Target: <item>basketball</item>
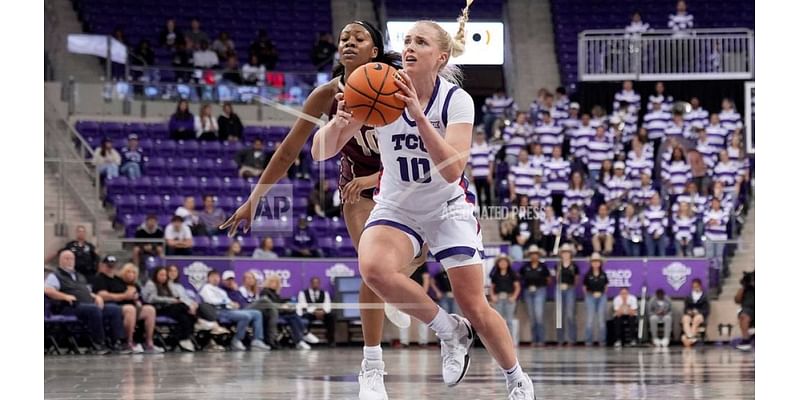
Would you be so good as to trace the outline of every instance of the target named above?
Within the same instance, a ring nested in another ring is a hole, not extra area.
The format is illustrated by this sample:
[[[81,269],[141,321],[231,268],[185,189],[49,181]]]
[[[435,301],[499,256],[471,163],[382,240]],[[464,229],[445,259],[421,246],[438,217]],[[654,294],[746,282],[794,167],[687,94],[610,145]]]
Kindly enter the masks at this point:
[[[348,78],[344,92],[344,99],[347,107],[355,119],[362,122],[366,125],[378,127],[392,123],[399,118],[405,107],[405,103],[393,95],[400,90],[393,79],[397,71],[394,67],[383,63],[368,63],[357,68]]]

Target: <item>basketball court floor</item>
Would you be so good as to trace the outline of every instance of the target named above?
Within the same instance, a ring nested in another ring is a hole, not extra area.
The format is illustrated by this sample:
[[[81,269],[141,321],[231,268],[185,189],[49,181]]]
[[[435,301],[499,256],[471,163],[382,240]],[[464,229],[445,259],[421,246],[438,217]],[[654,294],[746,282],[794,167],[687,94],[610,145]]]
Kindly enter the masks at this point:
[[[357,378],[361,357],[360,347],[342,347],[334,349],[316,349],[309,351],[282,350],[265,353],[170,353],[162,355],[62,356],[45,356],[45,398],[50,399],[299,399],[357,399],[358,387]],[[755,353],[742,353],[727,347],[709,346],[700,349],[602,348],[549,348],[537,349],[522,346],[519,350],[521,365],[533,376],[538,400],[599,399],[754,399]],[[474,360],[465,380],[455,388],[447,388],[441,381],[438,346],[425,349],[384,349],[384,356],[387,366],[386,384],[391,399],[460,399],[505,399],[504,379],[484,348],[473,349]]]

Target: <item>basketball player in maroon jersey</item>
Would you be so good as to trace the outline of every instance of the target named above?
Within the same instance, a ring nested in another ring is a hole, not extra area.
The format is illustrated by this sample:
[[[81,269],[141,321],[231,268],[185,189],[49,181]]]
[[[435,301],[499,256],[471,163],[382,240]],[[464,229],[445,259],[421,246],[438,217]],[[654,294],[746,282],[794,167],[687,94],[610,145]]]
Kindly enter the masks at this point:
[[[354,246],[358,248],[361,233],[373,207],[372,192],[378,182],[378,177],[381,166],[380,156],[374,129],[366,126],[342,147],[339,186],[342,199],[343,215]],[[334,79],[314,89],[305,102],[302,111],[311,116],[318,116],[325,112],[332,118],[337,112],[336,94],[341,93],[350,73],[360,66],[370,62],[380,62],[392,65],[399,70],[402,56],[394,52],[385,52],[382,34],[368,22],[355,21],[344,27],[340,34],[338,48],[341,63],[334,70]],[[364,358],[359,379],[360,387],[359,400],[382,400],[387,398],[383,383],[384,365],[380,346],[383,332],[384,310],[380,306],[384,301],[363,283],[360,288],[359,303],[373,305],[360,310],[364,340]],[[278,148],[260,178],[258,184],[247,200],[238,209],[219,229],[229,229],[229,236],[234,236],[239,226],[245,231],[249,230],[252,206],[257,204],[270,185],[274,184],[284,176],[310,137],[315,124],[303,119],[298,119]],[[427,258],[427,248],[422,255],[411,264],[407,272],[409,276]]]

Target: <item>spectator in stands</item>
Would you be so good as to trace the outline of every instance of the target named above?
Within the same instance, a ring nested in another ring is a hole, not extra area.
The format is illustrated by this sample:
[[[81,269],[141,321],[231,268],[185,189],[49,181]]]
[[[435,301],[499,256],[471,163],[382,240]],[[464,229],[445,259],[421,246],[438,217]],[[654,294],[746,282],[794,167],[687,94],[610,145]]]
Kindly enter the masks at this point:
[[[448,313],[459,313],[458,305],[456,304],[451,284],[446,270],[443,267],[434,277],[434,283],[430,288],[434,291],[435,297],[439,305]]]
[[[650,336],[655,347],[666,347],[670,344],[672,327],[671,306],[671,299],[665,295],[664,290],[659,288],[656,292],[655,296],[649,301],[648,306],[649,322]],[[663,324],[663,333],[660,339],[657,334],[659,324]]]
[[[718,151],[726,148],[730,131],[724,126],[723,126],[720,118],[720,114],[714,113],[710,115],[710,119],[709,124],[706,128],[706,132],[708,136],[709,144],[717,148]]]
[[[745,272],[743,277],[740,282],[741,286],[735,296],[735,302],[742,307],[738,312],[738,318],[739,324],[742,334],[742,342],[737,347],[738,350],[749,351],[752,347],[751,327],[755,320],[755,271],[750,272]]]
[[[701,195],[698,191],[698,185],[694,182],[690,182],[687,186],[687,190],[677,198],[677,203],[688,203],[690,208],[690,213],[698,219],[696,229],[696,236],[700,237],[704,234],[702,217],[704,214],[709,199],[705,196]],[[676,212],[678,209],[678,204],[674,204],[671,211]]]
[[[575,254],[575,248],[571,245],[566,243],[561,246],[559,253],[559,260],[556,267],[556,274],[558,281],[558,291],[556,295],[562,295],[562,312],[563,320],[562,329],[557,330],[557,340],[560,345],[565,345],[570,346],[576,342],[577,338],[576,311],[576,292],[575,287],[578,281],[579,271],[578,266],[574,263],[573,258]]]
[[[515,112],[517,108],[513,98],[507,96],[504,89],[498,88],[491,97],[486,98],[485,102],[482,108],[484,132],[490,137],[494,136],[494,129],[495,121],[499,119],[509,118]]]
[[[693,15],[688,13],[687,10],[686,1],[680,0],[676,4],[676,14],[669,14],[669,20],[668,25],[676,37],[688,36],[689,32],[694,26],[694,20]]]
[[[124,265],[118,274],[120,276],[115,276],[115,270],[116,258],[112,256],[106,256],[100,264],[99,272],[94,278],[92,285],[93,292],[104,300],[106,307],[113,305],[121,308],[124,330],[127,338],[126,349],[135,354],[142,353],[163,353],[164,349],[154,345],[153,338],[155,326],[156,310],[151,304],[142,304],[141,289],[138,284],[138,267],[131,263]],[[137,321],[144,321],[144,332],[145,346],[135,343],[134,337]]]
[[[169,121],[169,130],[171,139],[176,140],[187,140],[195,138],[195,132],[194,115],[189,110],[189,104],[187,100],[182,99],[178,103],[175,114],[174,112]]]
[[[528,121],[528,116],[523,112],[517,112],[515,122],[505,128],[503,132],[503,140],[505,143],[505,162],[510,166],[517,165],[519,154],[522,150],[526,149],[527,145],[533,140],[533,128]]]
[[[719,159],[713,170],[712,177],[715,182],[723,182],[725,193],[734,193],[738,191],[742,178],[740,174],[740,168],[739,164],[731,160],[726,149],[719,152]]]
[[[192,301],[187,306],[188,297],[182,298],[172,290],[174,286],[170,284],[167,271],[164,267],[158,267],[153,271],[151,280],[147,282],[142,291],[142,297],[146,303],[152,304],[155,307],[157,315],[169,317],[177,322],[172,333],[178,340],[178,345],[183,351],[193,352],[195,348],[191,339],[193,332],[193,327],[196,320],[197,308],[197,304]]]
[[[613,160],[614,155],[613,148],[613,142],[609,140],[606,134],[606,128],[602,125],[595,128],[595,136],[586,143],[586,164],[588,169],[590,182],[595,187],[599,186],[601,175],[600,174],[602,163],[606,160]]]
[[[173,264],[166,267],[170,297],[177,298],[190,309],[190,314],[197,316],[197,322],[195,325],[195,330],[200,331],[209,331],[213,335],[225,335],[231,332],[217,323],[218,313],[215,307],[206,303],[199,304],[189,295],[185,287],[180,283],[179,278],[180,271],[176,265]],[[143,291],[147,292],[147,284]],[[162,282],[159,278],[158,282]],[[152,276],[159,276],[155,274]]]
[[[709,195],[708,205],[715,198],[719,200],[721,208],[727,213],[730,213],[733,207],[733,198],[730,193],[725,190],[725,186],[723,182],[719,181],[714,181],[711,192]]]
[[[209,44],[207,40],[201,40],[193,53],[193,63],[194,67],[206,69],[211,68],[215,68],[220,64],[219,60],[220,60],[216,52],[209,48]]]
[[[655,93],[649,96],[648,101],[648,112],[652,111],[656,107],[655,103],[660,103],[660,109],[665,111],[669,110],[672,106],[674,100],[672,96],[665,94],[665,87],[663,82],[657,82],[655,85]]]
[[[423,291],[427,294],[429,293],[431,287],[429,270],[427,264],[423,263],[411,274],[410,278],[415,282],[422,287]],[[429,330],[428,325],[412,320],[411,325],[417,325],[417,344],[422,347],[427,346]],[[399,342],[404,347],[408,347],[410,344],[410,339],[409,335],[410,331],[410,326],[403,328],[404,327],[399,328]]]
[[[228,249],[225,254],[225,257],[237,257],[242,256],[242,247],[241,243],[237,240],[233,240],[235,241],[232,241],[228,248]]]
[[[555,93],[554,104],[557,109],[561,111],[567,112],[570,107],[570,100],[568,96],[566,88],[562,86],[556,87]]]
[[[720,268],[723,264],[725,249],[725,245],[724,241],[728,240],[728,225],[730,213],[722,207],[720,199],[716,197],[712,197],[709,208],[705,211],[703,219],[706,243],[706,256],[714,260],[716,268]]]
[[[613,163],[613,174],[611,178],[605,182],[603,189],[604,199],[610,210],[616,214],[628,203],[628,196],[631,190],[632,185],[625,175],[625,163],[621,161],[617,161]]]
[[[649,24],[643,22],[639,11],[634,11],[631,17],[631,23],[625,28],[626,36],[639,36],[643,33],[648,31],[650,28]]]
[[[595,135],[595,130],[591,125],[591,115],[585,112],[581,117],[580,125],[574,130],[573,130],[569,145],[570,149],[570,157],[572,161],[579,165],[585,165],[583,160],[586,158],[586,145]]]
[[[697,96],[693,96],[690,101],[691,111],[684,116],[685,122],[691,127],[706,127],[709,123],[709,112],[703,109]]]
[[[194,48],[204,42],[209,43],[209,36],[204,32],[200,28],[200,23],[197,18],[193,18],[190,23],[190,30],[184,33],[184,37],[187,42],[187,47]],[[193,46],[188,46],[190,42]]]
[[[591,230],[593,251],[607,256],[612,255],[614,244],[614,235],[615,227],[614,220],[610,218],[607,204],[604,203],[599,206],[597,215],[591,223]]]
[[[475,186],[478,200],[478,206],[483,207],[490,206],[492,198],[493,172],[494,157],[488,144],[485,140],[485,134],[478,130],[475,135],[475,140],[470,150],[469,167],[470,175]]]
[[[653,186],[651,178],[649,173],[641,173],[640,179],[639,188],[635,190],[631,193],[631,203],[638,208],[645,208],[648,206],[650,199],[653,195],[657,193]]]
[[[327,180],[323,179],[316,183],[312,192],[309,197],[308,208],[307,213],[310,215],[315,215],[320,218],[340,217],[341,211],[339,197],[335,193],[335,189],[329,187]]]
[[[297,179],[310,180],[310,164],[311,166],[310,158],[306,156],[305,152],[301,152],[295,159],[289,167],[287,175],[290,179]],[[275,144],[276,149],[280,147],[281,141]]]
[[[254,339],[251,343],[251,349],[265,351],[271,348],[264,343],[263,322],[263,318],[261,312],[254,310],[241,310],[239,304],[230,299],[226,291],[220,287],[221,279],[219,272],[212,270],[208,274],[208,282],[203,286],[198,294],[202,298],[204,302],[213,305],[219,311],[219,316],[230,320],[236,323],[236,332],[234,338],[231,343],[231,347],[236,351],[245,351],[246,349],[242,341],[246,336],[248,326],[252,327],[254,334]]]
[[[700,127],[697,132],[698,139],[694,149],[700,154],[706,170],[706,174],[709,175],[713,172],[713,169],[717,162],[718,156],[720,149],[711,142],[707,134],[706,129]],[[704,182],[701,186],[702,187],[708,186]]]
[[[212,50],[217,53],[219,60],[227,59],[230,54],[235,54],[235,44],[229,35],[227,31],[220,31],[218,38],[214,40],[211,46]]]
[[[736,130],[742,128],[742,119],[740,114],[736,110],[734,104],[731,99],[727,98],[723,98],[721,105],[721,110],[718,116],[722,127],[728,130],[728,132],[732,132]]]
[[[74,258],[74,268],[77,272],[82,274],[86,277],[92,277],[96,274],[99,257],[96,251],[95,245],[88,241],[86,227],[82,225],[78,225],[75,229],[75,239],[65,244],[63,249],[71,251]]]
[[[511,260],[506,254],[500,254],[495,260],[494,266],[490,274],[491,286],[489,294],[490,302],[497,311],[504,319],[510,331],[513,332],[512,321],[515,317],[516,305],[516,301],[519,296],[521,290],[518,276],[515,271],[511,268]]]
[[[150,44],[150,41],[146,39],[142,39],[133,51],[131,55],[131,63],[133,66],[144,67],[150,67],[155,65],[155,53]],[[152,75],[146,74],[149,78]]]
[[[521,286],[531,326],[532,341],[534,346],[538,347],[544,344],[545,339],[544,312],[544,308],[547,295],[547,288],[550,282],[550,271],[540,259],[546,253],[534,244],[528,248],[526,254],[529,258],[529,262],[523,264],[519,271]]]
[[[204,209],[197,215],[199,223],[204,226],[205,232],[210,236],[215,236],[223,233],[217,228],[225,221],[226,217],[225,212],[220,208],[216,207],[214,197],[210,195],[205,195],[203,198]]]
[[[701,326],[703,326],[710,312],[710,304],[706,295],[703,289],[701,279],[693,279],[692,284],[692,290],[691,295],[685,298],[684,303],[684,314],[681,320],[683,331],[681,339],[685,347],[690,347],[697,342]]]
[[[508,175],[509,191],[510,197],[512,202],[518,202],[520,196],[529,196],[534,183],[534,178],[533,174],[534,168],[531,164],[526,150],[522,149],[519,153],[516,164],[512,164]]]
[[[96,354],[107,354],[111,351],[106,346],[106,339],[104,319],[108,324],[112,333],[111,341],[115,343],[119,340],[124,339],[123,325],[120,307],[106,306],[102,298],[93,294],[89,289],[86,277],[75,269],[76,258],[74,253],[68,249],[62,249],[58,256],[58,269],[47,277],[44,284],[44,294],[51,299],[58,302],[52,309],[54,313],[75,315],[87,325],[92,342],[92,351]]]
[[[536,142],[542,146],[542,152],[547,157],[551,157],[554,147],[561,147],[563,141],[562,126],[556,124],[552,117],[550,112],[545,110],[540,113],[541,117],[541,122],[534,130],[535,137]]]
[[[309,258],[321,257],[320,251],[316,247],[317,244],[316,235],[308,226],[308,222],[306,218],[300,218],[296,229],[293,236],[293,241],[291,246],[291,256],[294,257],[311,257]]]
[[[545,209],[545,216],[540,225],[541,234],[542,234],[541,244],[545,252],[552,251],[554,256],[556,251],[555,247],[555,239],[562,229],[562,218],[555,215],[555,207],[551,206],[547,206]]]
[[[326,340],[329,346],[335,347],[336,343],[335,337],[336,319],[336,315],[332,312],[331,303],[331,295],[326,291],[321,289],[321,281],[319,277],[312,277],[309,288],[298,293],[298,299],[297,314],[307,320],[310,324],[316,321],[321,321],[324,325],[326,329]],[[425,329],[427,334],[427,327],[422,325]]]
[[[607,126],[608,120],[607,111],[601,106],[595,105],[591,111],[592,118],[590,122],[590,126],[595,129],[599,126]]]
[[[256,41],[251,44],[249,51],[251,55],[257,55],[258,64],[265,66],[267,70],[274,70],[279,57],[278,52],[273,42],[269,38],[265,30],[259,30]]]
[[[614,347],[622,347],[624,341],[628,339],[631,346],[635,345],[635,339],[632,337],[634,332],[629,332],[630,338],[626,338],[624,326],[627,326],[629,331],[633,331],[637,315],[638,305],[636,297],[630,294],[628,287],[622,287],[618,295],[613,299],[614,321],[616,337]]]
[[[569,208],[576,205],[580,210],[584,210],[591,204],[591,200],[594,195],[594,191],[586,185],[583,175],[580,171],[574,171],[571,176],[570,184],[564,195],[562,210],[563,215],[566,215]]]
[[[94,152],[92,162],[100,174],[102,179],[116,178],[119,174],[119,168],[121,161],[121,156],[113,147],[113,142],[108,138],[104,138],[101,144]]]
[[[584,277],[583,281],[584,297],[584,301],[586,308],[585,343],[587,347],[596,342],[598,346],[605,343],[606,339],[606,320],[607,298],[606,292],[609,282],[608,278],[603,269],[603,258],[599,253],[595,252],[590,256],[590,269]],[[598,336],[593,336],[595,321],[598,326]]]
[[[649,257],[656,256],[666,256],[666,249],[668,242],[666,234],[667,224],[667,214],[662,204],[661,197],[655,192],[650,199],[649,206],[643,212],[643,224],[646,229],[645,240],[646,255]]]
[[[668,139],[672,138],[681,139],[693,139],[692,136],[691,127],[686,124],[683,118],[682,114],[675,112],[672,116],[672,120],[669,122],[664,130],[664,136]]]
[[[573,131],[579,127],[581,123],[580,112],[580,104],[576,102],[573,102],[568,104],[567,114],[566,118],[560,121],[559,125],[564,128],[564,133],[569,142],[574,135]]]
[[[132,260],[135,265],[139,266],[141,276],[147,270],[146,265],[143,261],[150,257],[162,257],[164,252],[162,241],[164,238],[164,232],[158,224],[157,216],[153,214],[149,214],[141,225],[137,229],[134,236],[137,239],[152,239],[152,242],[136,243],[133,249],[132,256]]]
[[[121,158],[121,166],[118,170],[130,179],[138,179],[142,175],[143,153],[139,147],[138,134],[130,134],[128,137],[128,145],[122,149]]]
[[[556,125],[560,125],[559,120],[566,119],[568,114],[563,114],[554,106],[554,97],[552,93],[548,91],[546,91],[540,103],[536,103],[536,107],[532,107],[530,111],[530,118],[534,126],[537,126],[542,123],[544,117],[544,113],[549,113],[555,124]]]
[[[661,170],[662,186],[670,196],[670,203],[673,203],[676,198],[684,192],[687,184],[692,181],[692,173],[690,165],[686,161],[683,148],[680,145],[673,148],[670,161]]]
[[[613,111],[618,111],[622,102],[627,102],[630,108],[629,112],[636,114],[641,108],[641,96],[633,90],[633,81],[627,80],[623,82],[621,91],[616,93],[614,97]]]
[[[529,202],[531,206],[538,210],[542,210],[546,206],[552,204],[552,198],[550,190],[545,185],[543,179],[543,172],[542,168],[534,168],[532,172],[534,177],[534,184],[530,191]]]
[[[260,63],[257,55],[252,54],[248,62],[242,67],[241,72],[242,80],[245,85],[258,86],[263,86],[266,78],[266,69],[264,65]]]
[[[184,225],[184,219],[178,215],[174,215],[171,220],[171,223],[165,228],[164,237],[166,241],[166,251],[167,255],[192,255],[193,240],[192,233],[188,226]]]
[[[603,161],[601,165],[597,191],[602,195],[605,196],[607,192],[606,184],[609,182],[613,175],[613,159],[608,159]]]
[[[554,147],[552,157],[543,164],[544,172],[545,187],[551,192],[552,203],[557,210],[561,210],[564,194],[569,187],[570,171],[570,162],[562,157],[562,147]]]
[[[273,250],[273,239],[270,237],[266,237],[262,239],[262,240],[259,248],[255,249],[252,258],[261,259],[277,259],[278,255]]]
[[[250,148],[243,149],[236,155],[235,160],[239,169],[239,176],[246,178],[251,177],[259,177],[265,168],[272,156],[273,152],[267,152],[264,150],[263,141],[259,138],[253,139],[252,147]]]
[[[199,115],[194,117],[194,130],[196,133],[198,140],[205,141],[217,141],[219,138],[219,128],[217,123],[212,114],[212,109],[210,104],[202,104]]]
[[[201,225],[199,215],[199,213],[196,208],[194,196],[185,196],[182,206],[178,207],[175,212],[174,215],[178,216],[182,218],[185,226],[192,230],[192,235],[205,234],[205,227]]]
[[[241,141],[243,134],[243,125],[238,115],[233,110],[232,104],[229,102],[224,102],[222,109],[222,114],[217,118],[218,134],[219,141],[227,141],[229,138],[234,137]]]
[[[184,39],[183,34],[176,29],[175,19],[171,18],[165,22],[165,26],[162,30],[159,36],[159,44],[163,47],[173,50],[180,44],[184,43]]]
[[[318,36],[317,42],[313,46],[311,54],[311,60],[318,72],[331,71],[334,59],[337,54],[337,47],[334,43],[333,37],[330,32],[321,32]]]
[[[638,213],[634,205],[628,204],[625,209],[625,215],[619,219],[619,224],[620,234],[623,240],[622,243],[625,255],[631,257],[637,257],[642,254],[643,228],[641,214]]]
[[[242,76],[239,65],[238,58],[234,55],[225,58],[226,62],[222,73],[221,80],[221,84],[226,84],[242,85]],[[223,100],[222,98],[219,100]]]
[[[670,122],[671,118],[670,113],[664,110],[661,99],[655,98],[656,99],[651,99],[652,110],[644,116],[643,125],[647,131],[647,140],[653,143],[653,148],[657,150],[660,146],[661,141],[664,137],[665,131]]]
[[[193,66],[192,53],[188,46],[190,41],[186,40],[177,44],[172,56],[172,66],[177,69],[176,74],[176,81],[183,83],[190,83],[192,80],[192,70]]]
[[[696,218],[692,213],[689,203],[682,202],[679,205],[678,213],[673,216],[672,229],[674,234],[673,239],[677,255],[680,257],[693,255],[694,239],[696,231],[696,227],[697,223]]]
[[[241,285],[238,289],[239,294],[246,304],[239,304],[246,308],[260,310],[264,319],[265,329],[265,342],[272,348],[278,348],[279,344],[277,343],[278,331],[278,321],[279,317],[278,310],[278,306],[267,297],[261,295],[261,288],[257,279],[253,272],[249,271],[243,274],[243,280]],[[235,287],[235,283],[230,279],[225,281],[227,285],[226,289],[230,289]]]
[[[313,334],[309,333],[304,335],[305,330],[303,326],[302,320],[296,313],[297,309],[295,305],[288,304],[288,299],[281,298],[280,293],[282,285],[281,278],[276,275],[267,276],[265,287],[261,293],[261,297],[267,297],[278,306],[280,316],[286,320],[290,328],[292,339],[297,349],[304,350],[310,349],[309,343],[315,344],[319,341]]]

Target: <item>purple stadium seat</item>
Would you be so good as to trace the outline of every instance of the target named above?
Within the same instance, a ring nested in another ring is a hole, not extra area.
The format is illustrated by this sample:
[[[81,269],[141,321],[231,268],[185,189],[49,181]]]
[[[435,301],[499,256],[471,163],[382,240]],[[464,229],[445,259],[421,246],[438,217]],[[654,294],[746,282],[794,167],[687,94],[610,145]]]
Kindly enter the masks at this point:
[[[309,224],[310,229],[318,235],[327,235],[329,231],[330,221],[329,219],[321,218],[314,218]]]
[[[152,139],[146,138],[142,138],[140,135],[139,145],[142,151],[145,155],[150,154],[154,154],[154,151],[155,143]]]
[[[155,176],[164,175],[167,171],[166,162],[164,158],[160,157],[153,157],[145,159],[144,168],[146,174]]]
[[[222,152],[222,146],[219,142],[213,141],[211,142],[202,142],[200,149],[200,153],[202,158],[209,159],[213,160],[214,159],[222,157],[223,153]]]
[[[169,136],[169,132],[167,126],[164,124],[149,124],[148,126],[149,136],[154,139],[167,139]]]
[[[173,157],[176,155],[176,144],[174,141],[167,139],[156,139],[154,149],[156,155],[166,158]]]
[[[220,192],[222,188],[222,179],[215,177],[208,178],[204,177],[199,179],[199,184],[198,189],[203,195],[208,194],[216,194]]]
[[[171,175],[176,176],[185,176],[190,174],[191,163],[188,159],[180,158],[168,158],[166,162],[167,166],[167,170]]]
[[[163,203],[164,211],[170,213],[171,215],[174,214],[177,209],[178,208],[183,205],[184,196],[164,196]]]
[[[104,135],[113,139],[124,137],[125,133],[124,132],[124,124],[117,122],[100,122],[100,129]]]
[[[142,123],[128,123],[124,125],[124,131],[126,136],[132,134],[137,134],[140,140],[148,136],[148,133],[146,125]]]
[[[116,209],[117,214],[132,214],[137,213],[138,207],[138,198],[134,195],[119,195],[114,197],[113,203]]]
[[[198,255],[210,255],[214,254],[211,244],[210,240],[207,236],[199,235],[193,238],[193,254]]]
[[[232,240],[226,235],[218,235],[212,237],[210,246],[214,249],[215,254],[224,254],[228,249]]]
[[[248,256],[252,254],[252,253],[259,245],[259,239],[253,236],[241,236],[237,238],[241,244],[243,253]]]
[[[142,176],[141,178],[131,181],[130,187],[133,193],[138,195],[139,194],[149,194],[153,187],[152,177],[148,176]]]
[[[163,197],[158,195],[147,195],[139,197],[139,209],[142,213],[149,214],[159,214],[163,209],[163,205],[162,203]]]
[[[111,197],[115,195],[128,193],[129,187],[129,178],[121,176],[119,177],[106,179],[106,188],[107,196]]]
[[[334,247],[334,241],[329,237],[321,237],[323,238],[318,238],[317,243],[318,247],[321,249],[325,256],[330,257],[336,257],[337,255],[336,251]]]
[[[100,136],[100,131],[99,124],[94,121],[78,121],[75,126],[76,130],[85,137],[88,136]]]
[[[204,177],[211,177],[217,174],[216,167],[216,162],[212,159],[202,158],[197,160],[196,169],[195,171],[197,175]]]
[[[222,143],[222,148],[223,158],[231,159],[241,150],[246,146],[240,142],[229,142],[227,141]]]
[[[235,202],[233,198],[228,196],[223,196],[218,198],[217,202],[217,206],[221,209],[228,215],[234,212],[239,205]]]
[[[299,214],[303,214],[307,212],[309,202],[308,198],[294,198],[293,201],[293,210],[296,215]]]
[[[177,189],[179,194],[187,196],[190,195],[197,195],[199,188],[199,178],[192,176],[187,176],[185,177],[177,177],[176,180]]]
[[[244,179],[239,178],[229,178],[225,177],[223,181],[222,189],[225,194],[229,196],[238,196],[245,190],[246,186]]]
[[[200,147],[197,141],[190,140],[188,141],[177,141],[176,145],[176,155],[179,157],[186,158],[188,159],[198,157],[200,152]]]

